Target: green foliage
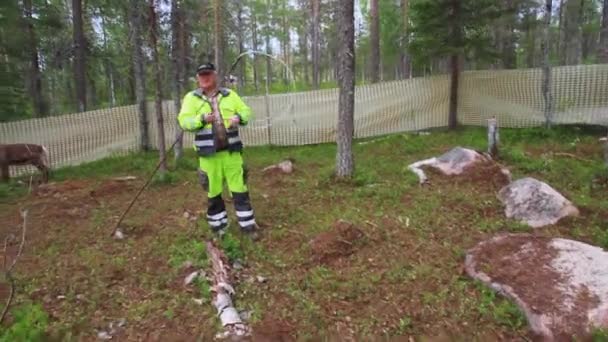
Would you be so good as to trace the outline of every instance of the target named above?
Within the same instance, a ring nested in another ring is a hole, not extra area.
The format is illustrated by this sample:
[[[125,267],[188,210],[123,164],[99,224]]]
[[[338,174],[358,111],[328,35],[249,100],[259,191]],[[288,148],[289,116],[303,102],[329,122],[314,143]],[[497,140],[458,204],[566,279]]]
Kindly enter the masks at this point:
[[[0,183],[0,202],[8,201],[14,198],[17,198],[23,195],[27,192],[27,188],[25,185],[19,184],[13,181],[6,183]]]
[[[12,317],[12,321],[9,327],[4,330],[0,330],[0,342],[29,341],[43,341],[48,322],[48,316],[39,304],[26,304],[16,308],[11,311]]]
[[[606,329],[595,329],[592,331],[591,340],[594,342],[607,342],[608,340],[608,330]]]
[[[220,243],[223,250],[226,255],[229,259],[231,261],[239,260],[244,258],[244,252],[240,241],[234,235],[229,232],[227,232],[222,238]]]
[[[181,267],[186,261],[192,262],[194,267],[203,267],[207,265],[207,260],[206,249],[204,243],[190,238],[183,237],[174,243],[174,244],[170,246],[169,251],[170,256],[169,258],[169,262],[172,267],[177,268]]]
[[[490,23],[499,16],[499,9],[495,0],[464,0],[456,2],[445,0],[413,0],[410,5],[410,15],[412,38],[410,42],[409,49],[417,63],[423,65],[428,58],[443,57],[452,55],[473,56],[480,60],[494,58],[495,53],[492,49]],[[455,11],[451,6],[456,3],[460,4],[460,8]]]
[[[497,296],[497,293],[479,282],[477,288],[481,291],[481,300],[478,307],[479,313],[493,319],[498,323],[513,329],[518,329],[522,327],[527,323],[524,315],[515,304],[508,300]]]

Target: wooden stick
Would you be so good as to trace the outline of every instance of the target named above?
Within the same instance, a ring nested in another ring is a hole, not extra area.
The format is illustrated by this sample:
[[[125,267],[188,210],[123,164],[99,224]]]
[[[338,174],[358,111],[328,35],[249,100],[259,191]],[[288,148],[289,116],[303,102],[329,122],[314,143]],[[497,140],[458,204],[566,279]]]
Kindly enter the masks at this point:
[[[0,316],[0,323],[1,325],[5,318],[13,299],[15,290],[14,281],[11,272],[18,260],[22,253],[25,242],[25,240],[27,229],[27,219],[28,211],[24,209],[21,214],[23,220],[21,241],[17,253],[10,266],[6,269],[6,262],[8,254],[7,245],[8,247],[8,236],[5,240],[4,247],[4,258],[3,262],[5,278],[8,280],[10,287],[9,297],[7,299],[3,310]]]
[[[574,159],[585,162],[593,162],[593,161],[588,159],[582,158],[570,153],[560,152],[555,152],[557,153],[553,153],[553,155],[557,156],[573,158]]]
[[[218,312],[218,316],[225,330],[215,337],[221,338],[251,336],[251,329],[240,317],[232,301],[232,297],[235,292],[233,288],[230,284],[229,269],[224,253],[219,249],[210,241],[206,244],[208,255],[211,261],[213,281],[212,292],[214,293],[213,304],[216,308]]]

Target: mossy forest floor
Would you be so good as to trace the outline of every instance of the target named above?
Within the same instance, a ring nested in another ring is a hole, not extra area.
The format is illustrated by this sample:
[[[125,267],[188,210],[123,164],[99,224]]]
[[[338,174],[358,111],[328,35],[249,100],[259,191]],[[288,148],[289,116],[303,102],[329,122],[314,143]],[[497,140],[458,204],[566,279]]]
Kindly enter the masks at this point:
[[[485,150],[486,136],[483,128],[465,128],[454,132],[434,131],[429,135],[404,134],[359,141],[354,146],[357,173],[351,181],[337,183],[331,178],[335,160],[335,145],[247,148],[245,158],[250,170],[249,183],[254,207],[265,237],[254,244],[240,235],[231,211],[232,225],[221,245],[228,256],[244,266],[236,272],[236,307],[248,311],[257,338],[270,340],[377,339],[394,336],[410,336],[418,340],[437,337],[455,337],[461,340],[517,340],[530,337],[524,317],[513,304],[462,274],[465,251],[498,232],[532,232],[526,226],[505,218],[496,194],[502,184],[484,175],[448,178],[431,173],[431,184],[421,187],[406,166],[414,161],[442,154],[456,145]],[[124,222],[124,241],[110,238],[114,222],[154,167],[157,156],[153,153],[112,158],[55,171],[50,185],[33,194],[15,181],[0,188],[0,237],[20,233],[20,209],[29,209],[27,239],[23,254],[14,271],[17,294],[0,337],[29,336],[46,340],[92,340],[111,323],[122,322],[113,339],[154,341],[210,340],[220,329],[214,308],[210,305],[209,284],[201,280],[186,288],[182,281],[189,271],[182,267],[186,260],[209,271],[203,242],[211,237],[202,219],[207,200],[197,180],[195,155],[189,152],[165,180],[158,180],[144,193]],[[550,184],[581,209],[580,217],[566,219],[552,227],[535,230],[534,234],[566,237],[608,248],[608,187],[598,136],[603,132],[574,127],[548,129],[502,130],[501,164],[509,168],[515,177],[532,176]],[[290,175],[264,175],[263,167],[293,157],[297,171]],[[8,287],[0,285],[0,299],[5,300]],[[134,175],[136,180],[118,181],[113,178]],[[9,256],[17,250],[16,242],[8,247]],[[29,315],[18,312],[24,307]]]

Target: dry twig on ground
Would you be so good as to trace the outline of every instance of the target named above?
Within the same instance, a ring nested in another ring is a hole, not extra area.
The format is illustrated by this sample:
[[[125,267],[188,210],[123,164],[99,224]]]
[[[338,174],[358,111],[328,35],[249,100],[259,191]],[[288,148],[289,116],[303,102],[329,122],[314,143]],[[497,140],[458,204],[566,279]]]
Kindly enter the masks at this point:
[[[10,288],[9,296],[6,301],[5,306],[0,316],[0,324],[4,321],[14,296],[15,289],[14,280],[11,273],[23,251],[27,229],[27,220],[28,210],[21,210],[21,216],[23,221],[21,239],[17,253],[13,259],[9,267],[7,269],[8,251],[8,244],[10,239],[10,235],[5,238],[3,253],[3,269],[4,277],[9,284]]]

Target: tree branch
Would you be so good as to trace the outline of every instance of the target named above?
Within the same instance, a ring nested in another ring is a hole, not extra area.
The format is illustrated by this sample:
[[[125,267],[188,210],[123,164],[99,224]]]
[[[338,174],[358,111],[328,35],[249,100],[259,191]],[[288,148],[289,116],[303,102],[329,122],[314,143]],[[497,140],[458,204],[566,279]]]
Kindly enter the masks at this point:
[[[24,247],[26,234],[27,230],[27,220],[28,210],[21,210],[21,216],[23,220],[22,228],[21,241],[17,253],[12,261],[11,265],[6,269],[6,263],[8,255],[8,243],[9,237],[5,238],[3,254],[3,270],[5,278],[10,286],[10,292],[5,304],[4,308],[0,316],[0,323],[1,325],[5,318],[14,296],[15,289],[14,280],[11,273],[18,260],[22,253]]]

